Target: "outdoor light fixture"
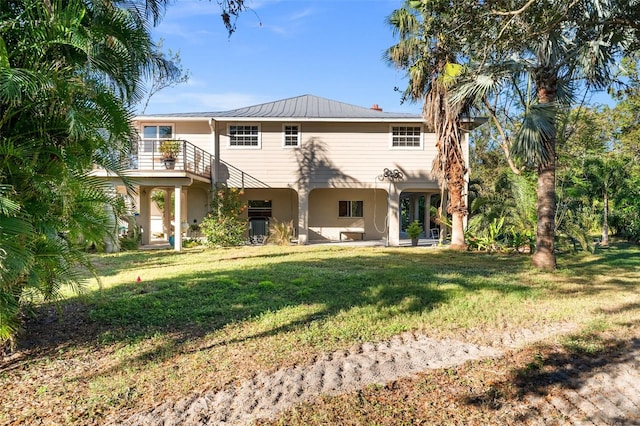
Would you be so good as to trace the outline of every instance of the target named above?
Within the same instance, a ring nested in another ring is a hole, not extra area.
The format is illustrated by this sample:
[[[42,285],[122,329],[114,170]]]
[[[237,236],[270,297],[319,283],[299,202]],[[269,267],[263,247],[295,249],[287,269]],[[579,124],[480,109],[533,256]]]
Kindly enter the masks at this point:
[[[401,180],[404,178],[403,173],[397,169],[395,169],[391,170],[387,168],[386,167],[383,171],[383,177],[388,179],[392,181]]]

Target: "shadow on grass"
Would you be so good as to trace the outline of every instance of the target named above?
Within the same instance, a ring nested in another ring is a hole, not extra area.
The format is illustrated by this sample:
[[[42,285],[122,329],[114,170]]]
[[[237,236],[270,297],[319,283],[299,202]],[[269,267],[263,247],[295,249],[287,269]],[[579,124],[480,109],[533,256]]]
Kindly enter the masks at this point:
[[[19,341],[19,348],[40,352],[72,345],[137,341],[161,333],[170,333],[178,341],[186,341],[220,329],[228,324],[252,319],[293,306],[312,306],[319,307],[293,320],[285,320],[246,339],[290,331],[354,308],[369,308],[380,311],[380,317],[427,311],[465,292],[489,288],[502,292],[530,292],[530,287],[491,278],[497,274],[502,275],[506,268],[515,272],[526,268],[527,259],[523,258],[498,264],[496,258],[468,253],[455,254],[438,252],[424,254],[408,250],[364,251],[337,249],[316,249],[319,258],[311,260],[296,260],[295,251],[288,256],[283,252],[270,254],[251,248],[243,256],[240,251],[216,252],[223,269],[212,269],[205,266],[178,274],[170,273],[170,264],[177,264],[188,255],[169,252],[136,252],[98,258],[98,269],[114,275],[119,268],[134,269],[141,264],[146,268],[169,267],[167,278],[121,285],[73,299],[59,310],[50,305],[41,306],[40,315],[26,324],[26,332]],[[268,258],[267,262],[255,263],[240,270],[236,259]],[[454,284],[445,288],[444,284]]]
[[[176,345],[221,329],[229,324],[253,319],[291,307],[314,306],[309,311],[290,319],[282,319],[270,327],[242,337],[229,339],[219,344],[235,342],[297,330],[354,308],[370,309],[377,312],[377,320],[384,321],[398,315],[425,312],[468,293],[486,290],[522,297],[534,297],[535,287],[520,282],[517,274],[530,272],[529,258],[442,251],[429,252],[397,249],[378,250],[338,249],[334,248],[316,249],[316,253],[331,252],[312,260],[296,260],[296,250],[280,252],[273,248],[264,251],[250,248],[245,251],[216,252],[217,261],[228,267],[220,269],[200,268],[155,280],[121,285],[72,300],[59,311],[50,305],[40,308],[41,315],[26,325],[27,332],[19,342],[20,348],[35,355],[42,355],[68,346],[134,342],[159,334],[168,334]],[[105,274],[115,274],[121,268],[129,269],[170,266],[188,258],[189,253],[159,252],[131,252],[112,257],[100,257],[98,267]],[[637,251],[629,253],[610,250],[586,267],[589,273],[612,272],[638,264]],[[248,258],[273,260],[239,268],[235,261]],[[160,347],[157,354],[147,353],[144,358],[160,357],[166,350]],[[616,267],[609,266],[607,255],[612,254]],[[584,266],[578,262],[572,268],[579,270]]]

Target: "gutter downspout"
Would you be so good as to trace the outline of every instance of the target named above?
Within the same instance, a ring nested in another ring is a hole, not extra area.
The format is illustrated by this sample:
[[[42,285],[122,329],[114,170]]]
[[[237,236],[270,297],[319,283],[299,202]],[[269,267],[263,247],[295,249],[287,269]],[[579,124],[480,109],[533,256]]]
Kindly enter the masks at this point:
[[[216,122],[214,118],[209,118],[209,126],[211,130],[212,134],[212,140],[214,155],[211,166],[211,177],[212,187],[216,185],[219,181],[220,161],[220,151],[219,136],[216,132]]]

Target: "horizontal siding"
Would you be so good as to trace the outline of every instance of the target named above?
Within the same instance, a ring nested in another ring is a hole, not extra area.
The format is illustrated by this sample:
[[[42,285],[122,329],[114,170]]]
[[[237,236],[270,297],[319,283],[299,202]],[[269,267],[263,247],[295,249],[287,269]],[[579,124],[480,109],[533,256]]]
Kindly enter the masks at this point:
[[[217,127],[220,137],[221,159],[259,180],[271,186],[280,187],[292,186],[301,181],[317,186],[353,186],[361,185],[367,187],[377,185],[380,181],[376,179],[385,168],[402,170],[405,174],[405,183],[414,182],[423,182],[430,179],[430,171],[435,152],[435,139],[433,134],[424,134],[423,149],[390,149],[390,124],[381,123],[296,123],[301,126],[302,147],[297,149],[283,148],[282,133],[282,123],[261,123],[261,149],[229,148],[228,143],[228,123],[218,123]]]
[[[204,150],[212,154],[214,149],[212,142],[211,128],[207,122],[200,121],[198,122],[180,122],[174,123],[174,131],[176,139],[183,139]]]
[[[261,135],[261,149],[229,148],[228,125],[233,123],[216,121],[216,130],[220,143],[220,158],[232,166],[244,172],[250,177],[247,181],[259,181],[269,186],[284,188],[303,184],[313,187],[380,187],[389,182],[379,180],[385,168],[401,170],[405,176],[401,186],[418,188],[435,187],[435,182],[431,177],[431,167],[436,151],[434,133],[423,133],[423,147],[419,149],[399,149],[390,147],[390,125],[386,123],[357,123],[349,122],[333,123],[309,122],[290,120],[289,124],[297,124],[301,127],[302,148],[283,148],[283,122],[251,123],[260,125]],[[174,126],[175,137],[186,140],[210,153],[214,153],[213,139],[208,121],[192,121],[162,122]],[[398,126],[415,126],[415,123],[393,123]]]

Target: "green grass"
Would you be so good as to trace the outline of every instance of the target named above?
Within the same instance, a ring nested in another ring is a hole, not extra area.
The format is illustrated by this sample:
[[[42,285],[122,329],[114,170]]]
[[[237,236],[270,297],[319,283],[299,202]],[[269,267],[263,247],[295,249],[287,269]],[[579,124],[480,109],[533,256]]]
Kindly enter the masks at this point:
[[[640,317],[640,252],[636,246],[618,245],[594,254],[579,254],[559,257],[559,271],[545,274],[531,268],[529,256],[492,255],[406,248],[362,248],[331,246],[281,247],[268,246],[210,250],[194,249],[179,253],[171,251],[140,251],[96,256],[94,260],[102,282],[89,281],[82,296],[69,295],[68,302],[85,307],[80,321],[87,327],[76,331],[77,335],[60,338],[43,349],[48,356],[25,354],[23,369],[0,369],[0,383],[14,399],[47,398],[50,403],[30,406],[21,413],[32,413],[69,399],[75,403],[57,415],[72,423],[143,408],[165,398],[176,399],[197,390],[218,388],[261,371],[308,362],[319,352],[346,349],[358,342],[382,340],[407,330],[418,330],[436,337],[464,338],[483,342],[492,335],[566,320],[585,327],[585,332],[635,325]],[[576,350],[595,350],[596,341],[584,341],[586,334],[571,341]],[[0,409],[0,422],[19,419],[21,415]]]

